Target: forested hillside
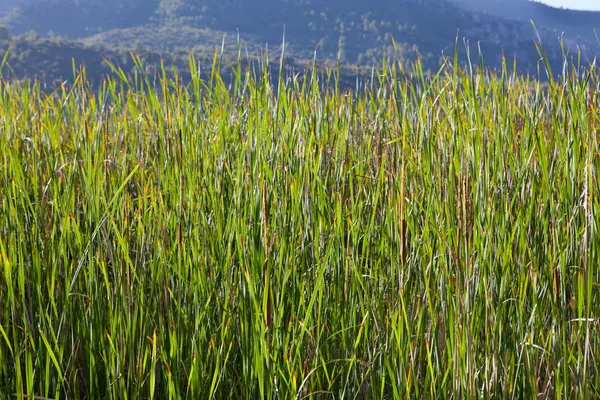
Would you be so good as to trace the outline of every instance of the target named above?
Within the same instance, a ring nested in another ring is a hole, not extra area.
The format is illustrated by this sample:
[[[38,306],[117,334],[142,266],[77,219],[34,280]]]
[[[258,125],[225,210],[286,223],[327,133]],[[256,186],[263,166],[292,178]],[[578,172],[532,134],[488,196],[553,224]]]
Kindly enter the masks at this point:
[[[469,11],[484,12],[491,15],[509,19],[527,21],[533,19],[537,25],[546,27],[548,29],[560,31],[572,36],[579,35],[589,38],[594,38],[594,29],[600,29],[600,12],[582,11],[555,8],[536,1],[522,0],[450,0]]]
[[[600,49],[596,31],[600,31],[600,12],[579,11],[555,8],[538,2],[526,0],[451,0],[468,12],[484,13],[492,17],[497,17],[527,23],[532,20],[552,37],[564,37],[567,47],[578,48],[585,54],[591,57]]]
[[[49,36],[58,35],[72,39],[85,37],[99,32],[117,28],[130,27],[147,23],[150,18],[156,11],[155,0],[104,0],[100,1],[92,0],[7,0],[13,3],[12,12],[0,22],[8,26],[13,34],[17,34],[34,31],[43,36]]]
[[[521,71],[537,71],[539,57],[532,42],[537,38],[529,19],[535,20],[552,64],[559,66],[562,60],[558,39],[561,32],[566,31],[565,41],[568,47],[582,49],[584,58],[592,58],[599,48],[594,36],[594,24],[600,23],[599,13],[574,12],[561,10],[524,0],[374,0],[367,2],[359,0],[106,0],[101,2],[90,0],[5,0],[0,7],[0,25],[5,25],[12,36],[26,34],[30,37],[56,37],[78,41],[97,50],[105,47],[106,51],[132,49],[140,51],[168,53],[194,51],[213,51],[220,46],[224,36],[231,38],[241,37],[246,48],[252,52],[265,47],[278,52],[285,34],[287,55],[294,60],[311,60],[315,54],[319,60],[341,61],[345,64],[369,66],[380,62],[384,54],[393,54],[402,61],[410,61],[419,56],[427,69],[439,67],[441,56],[454,53],[456,32],[460,28],[460,38],[471,43],[471,56],[477,59],[480,48],[486,65],[496,67],[500,66],[502,53],[511,60],[516,56]],[[230,41],[226,51],[236,54],[237,41]]]

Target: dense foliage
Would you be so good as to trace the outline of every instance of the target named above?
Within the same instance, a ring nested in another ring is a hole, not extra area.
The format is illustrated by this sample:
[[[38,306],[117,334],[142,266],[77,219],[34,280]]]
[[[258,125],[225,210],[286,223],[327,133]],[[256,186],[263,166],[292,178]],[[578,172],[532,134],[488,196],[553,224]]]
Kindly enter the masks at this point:
[[[439,74],[427,80],[418,64],[407,75],[395,64],[376,71],[377,81],[355,92],[343,92],[310,74],[299,77],[257,77],[234,63],[232,87],[225,86],[216,66],[206,82],[194,73],[188,86],[165,76],[156,88],[140,74],[104,82],[98,92],[92,92],[83,74],[75,85],[46,96],[35,83],[0,82],[0,217],[0,392],[23,398],[316,398],[327,394],[336,398],[599,398],[600,310],[600,236],[598,231],[600,146],[600,76],[597,67],[575,69],[562,80],[547,83],[503,70],[496,74],[447,62]],[[193,58],[189,70],[198,71]]]

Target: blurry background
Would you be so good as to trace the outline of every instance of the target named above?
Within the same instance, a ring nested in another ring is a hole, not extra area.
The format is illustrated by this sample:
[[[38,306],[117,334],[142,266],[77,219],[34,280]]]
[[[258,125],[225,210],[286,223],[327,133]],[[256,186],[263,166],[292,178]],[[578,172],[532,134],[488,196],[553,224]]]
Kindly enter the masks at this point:
[[[427,70],[436,70],[443,55],[453,55],[457,30],[460,29],[461,59],[465,60],[464,41],[471,43],[471,57],[478,61],[479,48],[486,66],[500,68],[503,53],[511,66],[516,56],[519,71],[537,73],[540,58],[533,45],[537,37],[530,20],[534,21],[551,63],[560,73],[563,59],[558,37],[563,37],[566,49],[571,55],[581,51],[584,60],[592,59],[600,47],[594,31],[600,27],[600,12],[562,9],[557,6],[585,9],[600,9],[596,0],[544,0],[545,4],[523,0],[343,0],[107,0],[100,2],[93,0],[3,0],[0,4],[0,48],[2,54],[13,43],[9,63],[15,76],[43,76],[51,82],[72,75],[72,58],[78,64],[85,62],[90,80],[99,80],[108,70],[102,61],[103,57],[113,60],[127,70],[134,67],[130,61],[129,50],[135,50],[151,68],[161,56],[184,69],[190,52],[209,63],[215,50],[223,50],[226,57],[236,59],[241,42],[242,54],[246,58],[259,57],[267,47],[274,60],[278,59],[285,30],[286,46],[286,64],[301,68],[316,56],[321,63],[342,63],[354,71],[380,63],[385,55],[394,54],[397,59],[408,64],[419,56]]]

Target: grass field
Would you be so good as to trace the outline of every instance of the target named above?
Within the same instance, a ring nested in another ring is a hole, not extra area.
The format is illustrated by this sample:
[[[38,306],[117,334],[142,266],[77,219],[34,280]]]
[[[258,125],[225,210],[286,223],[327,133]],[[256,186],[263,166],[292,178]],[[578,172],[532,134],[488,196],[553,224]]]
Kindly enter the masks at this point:
[[[0,82],[0,398],[153,398],[314,398],[600,398],[600,257],[598,168],[600,164],[600,74],[597,67],[572,68],[565,79],[545,82],[503,71],[460,68],[450,61],[435,75],[426,77],[417,63],[411,75],[390,64],[375,72],[375,81],[350,93],[336,89],[335,80],[309,73],[296,79],[260,77],[232,66],[237,76],[228,87],[216,69],[206,83],[195,76],[188,86],[165,76],[155,87],[141,76],[115,78],[93,92],[82,71],[73,86],[47,94],[35,83]]]

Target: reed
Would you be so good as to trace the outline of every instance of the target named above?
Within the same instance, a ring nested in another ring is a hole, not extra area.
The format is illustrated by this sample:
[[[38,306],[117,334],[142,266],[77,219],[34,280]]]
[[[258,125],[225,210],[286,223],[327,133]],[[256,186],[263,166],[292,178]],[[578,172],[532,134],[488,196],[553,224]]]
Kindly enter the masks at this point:
[[[316,72],[289,78],[282,73],[274,86],[270,76],[233,66],[234,83],[223,83],[216,58],[211,78],[205,81],[194,73],[189,85],[165,73],[157,86],[143,76],[128,77],[121,71],[92,92],[81,69],[74,84],[45,94],[37,83],[0,81],[0,365],[0,392],[15,398],[367,398],[600,398],[600,332],[598,198],[600,76],[595,65],[572,68],[565,77],[548,82],[508,72],[466,68],[447,61],[437,74],[427,77],[417,62],[409,74],[392,62],[374,74],[376,81],[354,93],[327,86]]]

